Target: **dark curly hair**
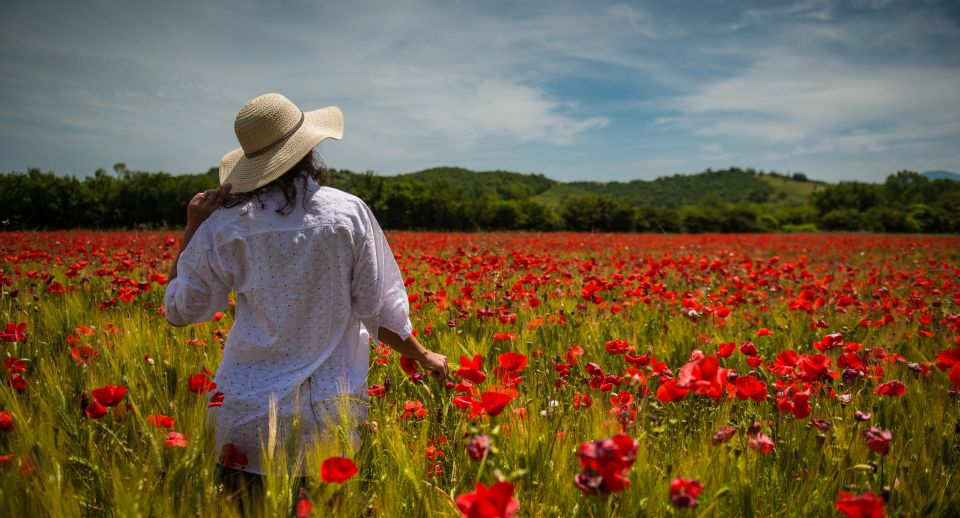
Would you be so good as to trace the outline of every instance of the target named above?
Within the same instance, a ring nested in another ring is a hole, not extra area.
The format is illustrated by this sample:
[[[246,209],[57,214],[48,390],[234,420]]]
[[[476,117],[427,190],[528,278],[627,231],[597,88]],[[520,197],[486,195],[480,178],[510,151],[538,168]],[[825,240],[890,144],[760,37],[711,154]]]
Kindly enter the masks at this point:
[[[251,191],[229,195],[223,206],[229,208],[256,199],[262,209],[266,207],[261,195],[276,190],[283,192],[285,203],[275,211],[284,215],[293,211],[294,206],[297,195],[297,180],[302,184],[302,205],[306,210],[307,196],[307,177],[311,178],[322,186],[330,185],[331,181],[330,173],[319,154],[312,150],[280,177],[265,185]]]

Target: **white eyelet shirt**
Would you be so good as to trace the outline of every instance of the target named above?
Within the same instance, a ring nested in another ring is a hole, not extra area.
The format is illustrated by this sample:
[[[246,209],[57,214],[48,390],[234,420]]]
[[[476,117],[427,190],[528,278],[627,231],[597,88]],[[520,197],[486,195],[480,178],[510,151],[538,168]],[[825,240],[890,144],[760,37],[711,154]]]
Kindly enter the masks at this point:
[[[178,259],[178,276],[169,282],[163,297],[166,316],[171,323],[179,326],[211,320],[216,312],[226,310],[229,291],[236,291],[235,321],[224,346],[222,360],[213,379],[224,396],[222,406],[207,409],[207,424],[215,424],[215,455],[229,442],[247,456],[248,464],[235,468],[261,474],[260,439],[269,444],[268,413],[271,394],[278,400],[279,429],[273,443],[277,449],[296,439],[295,454],[302,455],[305,448],[317,440],[329,440],[340,415],[335,398],[347,402],[352,417],[361,422],[366,418],[366,380],[369,364],[369,338],[377,339],[377,330],[383,326],[405,339],[412,333],[408,300],[401,273],[381,228],[367,205],[359,198],[308,179],[306,210],[303,208],[303,184],[297,180],[298,193],[293,211],[283,216],[275,211],[284,202],[282,193],[275,191],[261,197],[267,205],[262,209],[256,200],[230,208],[219,207],[199,228]],[[292,434],[290,416],[300,413],[299,432]],[[356,442],[359,436],[354,423],[344,425]]]

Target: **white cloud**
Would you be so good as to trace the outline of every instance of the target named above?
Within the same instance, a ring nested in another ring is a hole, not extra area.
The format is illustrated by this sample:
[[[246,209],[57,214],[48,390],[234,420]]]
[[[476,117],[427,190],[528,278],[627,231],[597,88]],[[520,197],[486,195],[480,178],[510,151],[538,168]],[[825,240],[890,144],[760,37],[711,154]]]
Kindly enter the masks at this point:
[[[960,92],[960,70],[908,65],[863,65],[828,57],[811,58],[778,51],[771,53],[737,75],[707,84],[694,93],[673,99],[669,105],[681,115],[677,123],[703,136],[737,138],[768,144],[790,144],[797,154],[840,151],[880,151],[901,143],[922,139],[953,137],[959,136],[960,104],[956,104],[956,92]]]

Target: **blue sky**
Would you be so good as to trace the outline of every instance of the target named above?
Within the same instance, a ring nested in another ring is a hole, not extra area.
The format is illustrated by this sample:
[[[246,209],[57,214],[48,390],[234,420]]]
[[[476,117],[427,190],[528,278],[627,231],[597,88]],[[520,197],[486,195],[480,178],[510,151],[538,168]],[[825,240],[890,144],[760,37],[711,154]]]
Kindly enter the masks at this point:
[[[873,0],[851,1],[742,2],[468,1],[297,2],[293,1],[6,2],[0,26],[0,171],[38,168],[82,176],[123,161],[132,169],[199,172],[216,165],[223,154],[237,146],[232,120],[246,100],[266,92],[281,92],[305,110],[338,104],[346,114],[345,138],[322,144],[322,156],[330,167],[393,174],[442,165],[541,173],[559,180],[624,180],[737,166],[785,172],[801,171],[817,179],[880,181],[898,169],[960,171],[960,6],[957,2]]]

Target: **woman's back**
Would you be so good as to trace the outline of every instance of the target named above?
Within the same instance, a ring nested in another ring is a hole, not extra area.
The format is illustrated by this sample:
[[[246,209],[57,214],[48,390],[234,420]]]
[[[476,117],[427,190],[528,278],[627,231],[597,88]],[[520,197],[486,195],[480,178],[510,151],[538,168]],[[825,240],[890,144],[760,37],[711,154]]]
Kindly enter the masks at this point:
[[[369,358],[368,334],[361,331],[361,320],[367,329],[388,328],[405,337],[410,331],[407,301],[400,274],[381,231],[369,209],[359,198],[308,179],[305,193],[299,193],[292,211],[283,215],[276,211],[283,203],[282,192],[272,191],[263,196],[264,207],[256,201],[217,210],[202,224],[179,260],[184,272],[170,283],[180,283],[166,292],[165,303],[170,321],[181,324],[209,319],[226,305],[228,291],[236,291],[236,313],[214,381],[224,396],[223,407],[215,408],[218,445],[232,443],[243,451],[258,448],[257,430],[266,420],[271,394],[278,399],[281,417],[299,411],[315,413],[317,431],[324,432],[323,412],[336,414],[335,407],[322,403],[340,395],[364,399]],[[246,471],[260,472],[250,451],[245,451],[251,462]],[[293,401],[299,388],[302,401]]]

